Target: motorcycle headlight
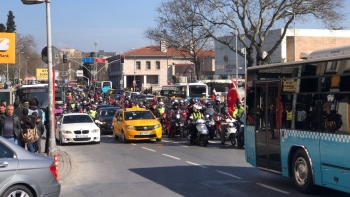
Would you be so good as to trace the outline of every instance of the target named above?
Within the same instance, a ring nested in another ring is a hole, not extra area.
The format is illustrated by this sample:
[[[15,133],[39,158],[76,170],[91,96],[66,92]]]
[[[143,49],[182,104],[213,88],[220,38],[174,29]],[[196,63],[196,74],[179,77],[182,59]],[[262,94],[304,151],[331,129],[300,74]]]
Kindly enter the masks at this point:
[[[135,129],[135,126],[127,125],[126,128],[129,129]]]
[[[99,132],[99,129],[95,129],[91,130],[91,133],[95,133]]]
[[[65,131],[60,131],[64,134],[72,134],[72,132],[70,131],[63,130]]]
[[[160,124],[156,124],[158,125],[154,125],[154,129],[156,129],[160,127]]]
[[[176,118],[179,119],[180,118],[180,114],[176,114]]]

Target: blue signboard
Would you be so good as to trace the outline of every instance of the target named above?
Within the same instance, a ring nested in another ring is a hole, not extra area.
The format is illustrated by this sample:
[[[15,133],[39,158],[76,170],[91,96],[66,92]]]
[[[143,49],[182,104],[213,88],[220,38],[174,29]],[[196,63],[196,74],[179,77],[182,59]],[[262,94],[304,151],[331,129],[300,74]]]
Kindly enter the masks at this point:
[[[85,57],[87,58],[82,58],[82,62],[85,63],[94,63],[94,58],[92,57]]]

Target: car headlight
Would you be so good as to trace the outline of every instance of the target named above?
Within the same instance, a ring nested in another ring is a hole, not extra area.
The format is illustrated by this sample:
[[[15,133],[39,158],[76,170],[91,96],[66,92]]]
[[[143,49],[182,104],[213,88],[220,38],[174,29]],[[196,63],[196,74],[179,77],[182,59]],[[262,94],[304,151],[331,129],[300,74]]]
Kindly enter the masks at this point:
[[[91,133],[95,133],[99,132],[99,129],[95,129],[91,130]]]
[[[106,124],[106,122],[101,122],[101,124]]]
[[[64,130],[60,132],[64,133],[62,134],[73,134],[71,133],[73,132]]]
[[[135,126],[127,125],[126,128],[129,129],[135,129]]]
[[[160,124],[156,124],[158,125],[154,125],[154,129],[156,129],[160,127]]]

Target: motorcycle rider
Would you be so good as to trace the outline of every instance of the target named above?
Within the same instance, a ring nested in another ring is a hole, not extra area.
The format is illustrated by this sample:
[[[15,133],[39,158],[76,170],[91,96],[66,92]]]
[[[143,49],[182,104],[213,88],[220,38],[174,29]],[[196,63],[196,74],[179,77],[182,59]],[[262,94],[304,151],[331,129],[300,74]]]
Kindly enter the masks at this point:
[[[165,113],[165,111],[164,102],[160,101],[162,102],[159,102],[159,105],[157,110],[158,110],[159,115],[163,115],[161,114]]]
[[[211,103],[209,102],[208,102],[205,104],[206,108],[203,114],[204,114],[204,118],[205,116],[208,121],[213,120],[215,113],[216,113]],[[214,129],[212,129],[208,128],[209,132],[209,136],[211,140],[212,138],[213,140],[215,131],[215,126],[213,124],[214,128]],[[208,114],[208,119],[207,117]]]
[[[228,106],[227,108],[226,106],[222,108],[222,112],[223,120],[230,119],[232,119],[232,117],[229,113]],[[224,144],[225,144],[225,134],[226,134],[224,130],[221,129],[220,134],[221,143]]]
[[[179,108],[179,104],[178,102],[174,102],[173,105],[168,114],[168,120],[170,120],[170,129],[168,130],[173,131],[174,131],[175,123],[175,116],[177,113],[181,113],[181,110]]]
[[[185,111],[186,111],[186,107],[187,108],[185,104],[184,105],[184,100],[180,100],[179,102],[179,106],[180,110]]]
[[[243,131],[241,131],[240,126],[240,125],[244,124],[243,119],[244,112],[244,108],[241,103],[237,100],[236,106],[234,111],[233,114],[233,118],[234,118],[238,121],[239,125],[237,129],[237,145],[241,147],[243,146],[243,141],[242,137],[243,135]]]
[[[195,122],[199,119],[202,119],[203,118],[203,114],[200,111],[201,107],[196,104],[194,105],[193,106],[193,113],[191,115],[193,119],[193,124],[190,125],[190,134],[191,132],[190,141],[191,145],[194,141],[194,140],[197,136],[198,131],[197,131]]]
[[[88,111],[88,115],[94,120],[95,120],[97,113],[96,109],[96,105],[92,104],[91,107],[92,108]]]
[[[213,107],[216,112],[219,113],[221,112],[221,108],[222,108],[220,99],[218,96],[215,101],[215,105]]]

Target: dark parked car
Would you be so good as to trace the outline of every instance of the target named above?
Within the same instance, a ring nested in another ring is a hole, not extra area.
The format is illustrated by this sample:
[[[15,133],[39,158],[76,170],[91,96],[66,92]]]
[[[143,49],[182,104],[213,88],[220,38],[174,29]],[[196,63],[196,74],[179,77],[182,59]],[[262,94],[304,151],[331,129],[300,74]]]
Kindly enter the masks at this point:
[[[0,137],[0,197],[24,196],[31,197],[42,196],[59,197],[61,186],[57,179],[57,170],[53,158],[34,154],[11,142],[5,138]]]
[[[97,110],[96,120],[98,120],[99,121],[97,125],[100,127],[101,134],[105,132],[111,132],[112,130],[112,121],[116,111],[121,108],[119,107],[104,107]]]

